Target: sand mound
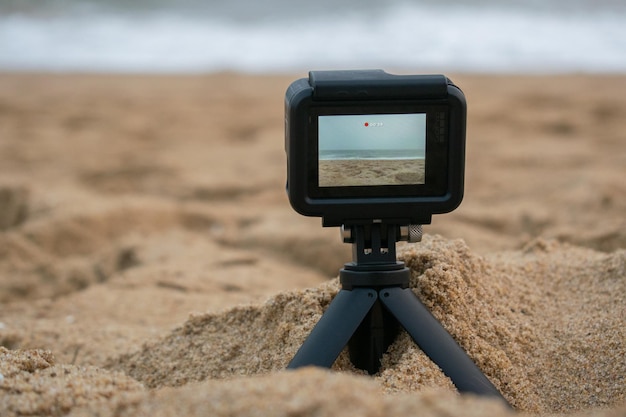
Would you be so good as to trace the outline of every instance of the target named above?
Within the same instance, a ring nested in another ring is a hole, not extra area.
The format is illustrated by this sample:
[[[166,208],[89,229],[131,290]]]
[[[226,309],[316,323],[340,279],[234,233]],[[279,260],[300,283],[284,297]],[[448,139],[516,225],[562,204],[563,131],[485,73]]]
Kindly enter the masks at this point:
[[[622,251],[608,255],[540,240],[505,258],[487,259],[473,254],[462,241],[450,241],[437,237],[429,237],[421,245],[407,245],[400,254],[412,270],[412,288],[516,409],[534,412],[563,412],[617,404],[625,400],[626,391],[623,379],[626,374],[626,365],[622,359],[626,353],[625,334],[623,327],[623,295],[625,291],[626,252]],[[122,356],[110,365],[112,369],[121,370],[150,387],[179,386],[194,381],[269,373],[283,369],[323,312],[338,288],[337,281],[312,290],[281,293],[259,306],[238,307],[219,314],[196,315],[166,337],[147,344],[137,353]],[[407,336],[402,336],[391,348],[378,375],[374,378],[388,392],[413,392],[429,387],[451,387],[450,383]],[[335,364],[335,370],[356,373],[345,356]]]
[[[334,373],[314,368],[304,368],[294,371],[284,371],[261,376],[232,378],[226,383],[218,381],[208,381],[177,388],[167,388],[159,390],[153,395],[133,398],[114,408],[90,407],[75,410],[70,416],[93,416],[93,410],[97,410],[99,416],[137,417],[182,415],[187,416],[233,416],[251,415],[279,417],[284,416],[342,416],[379,417],[417,415],[429,417],[455,415],[461,409],[466,416],[515,415],[498,402],[459,396],[449,391],[431,390],[408,395],[384,396],[376,383],[367,377]]]
[[[130,394],[142,392],[144,388],[135,381],[120,373],[114,373],[98,368],[56,364],[52,352],[41,350],[12,351],[0,346],[0,413],[5,417],[32,415],[60,416],[65,415],[74,408],[90,404],[102,404],[118,397],[122,398]]]

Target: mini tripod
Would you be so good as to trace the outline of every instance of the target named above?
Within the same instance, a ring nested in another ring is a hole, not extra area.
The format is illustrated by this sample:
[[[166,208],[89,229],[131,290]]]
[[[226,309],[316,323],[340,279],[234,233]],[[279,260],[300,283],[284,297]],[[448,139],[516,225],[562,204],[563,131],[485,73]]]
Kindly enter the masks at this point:
[[[400,239],[403,229],[396,225],[376,223],[367,225],[355,225],[345,230],[344,240],[353,244],[353,262],[345,264],[340,273],[342,288],[289,364],[288,369],[311,365],[330,368],[347,344],[351,361],[356,367],[374,374],[379,370],[381,357],[397,336],[401,325],[426,355],[449,377],[460,392],[495,397],[507,402],[498,391],[451,336],[431,314],[409,288],[410,271],[404,263],[396,260],[396,242]]]

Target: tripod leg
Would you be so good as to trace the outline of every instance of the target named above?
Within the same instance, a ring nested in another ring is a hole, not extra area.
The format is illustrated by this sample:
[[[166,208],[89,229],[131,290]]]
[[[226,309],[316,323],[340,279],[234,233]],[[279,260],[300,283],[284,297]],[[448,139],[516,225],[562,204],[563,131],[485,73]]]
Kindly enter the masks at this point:
[[[351,362],[358,368],[365,370],[371,375],[379,371],[381,358],[398,334],[400,326],[397,321],[386,308],[383,307],[380,301],[376,301],[359,326],[348,343]]]
[[[507,403],[500,393],[485,376],[466,353],[420,301],[410,289],[403,289],[399,287],[393,287],[380,290],[380,300],[411,336],[415,342],[430,359],[441,368],[445,375],[449,377],[460,392],[497,397]]]
[[[333,300],[326,311],[289,364],[287,368],[292,369],[304,366],[311,365],[330,368],[345,346],[361,322],[378,298],[376,291],[366,288],[355,288],[351,290],[341,290]]]

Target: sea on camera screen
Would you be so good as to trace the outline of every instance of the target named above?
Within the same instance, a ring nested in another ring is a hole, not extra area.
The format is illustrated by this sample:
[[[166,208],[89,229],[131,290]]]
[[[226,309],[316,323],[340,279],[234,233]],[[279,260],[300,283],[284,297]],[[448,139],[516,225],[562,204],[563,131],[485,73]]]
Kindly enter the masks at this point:
[[[403,185],[425,184],[426,113],[405,114],[328,115],[318,116],[318,187],[324,187]]]

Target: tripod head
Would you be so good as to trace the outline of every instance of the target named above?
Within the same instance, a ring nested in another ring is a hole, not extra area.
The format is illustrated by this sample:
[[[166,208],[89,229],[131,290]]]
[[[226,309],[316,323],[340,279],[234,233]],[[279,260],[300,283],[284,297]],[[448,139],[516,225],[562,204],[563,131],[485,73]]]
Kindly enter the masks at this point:
[[[372,224],[358,225],[342,225],[340,231],[344,243],[349,243],[353,244],[353,262],[359,264],[374,263],[378,263],[390,261],[395,261],[396,251],[395,243],[399,241],[406,241],[411,243],[420,242],[423,234],[422,225],[404,225],[402,226],[377,223]]]
[[[404,263],[396,260],[396,243],[401,240],[416,242],[421,240],[422,232],[421,225],[398,226],[394,224],[373,223],[371,224],[357,224],[349,226],[343,225],[341,230],[344,243],[352,243],[352,262],[346,263],[340,271],[340,279],[343,289],[351,289],[355,287],[399,286],[405,288],[409,285],[410,274]]]

